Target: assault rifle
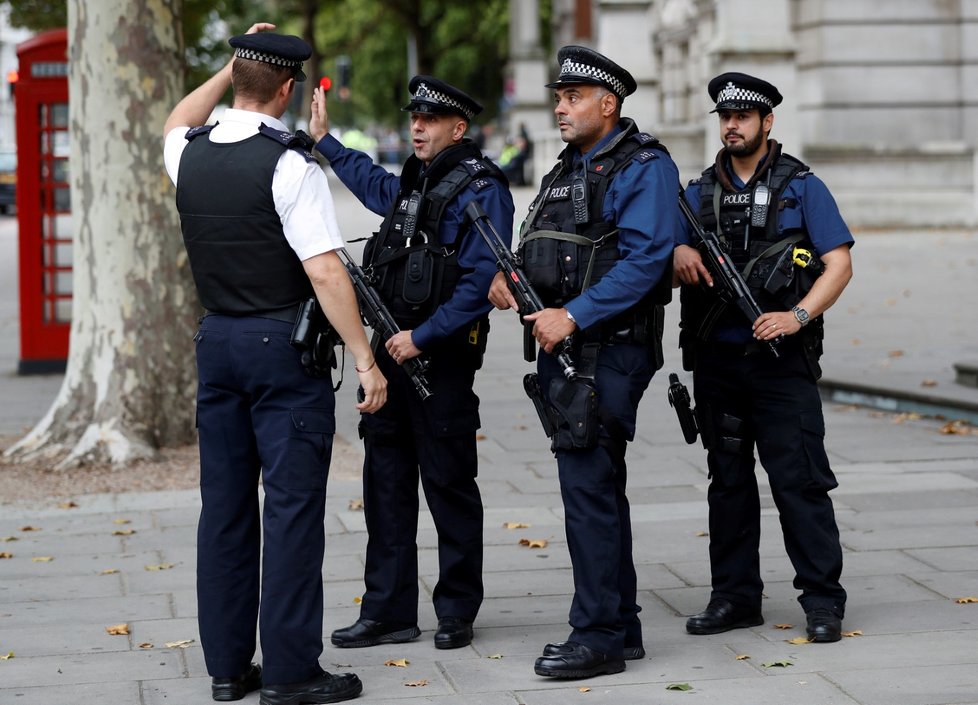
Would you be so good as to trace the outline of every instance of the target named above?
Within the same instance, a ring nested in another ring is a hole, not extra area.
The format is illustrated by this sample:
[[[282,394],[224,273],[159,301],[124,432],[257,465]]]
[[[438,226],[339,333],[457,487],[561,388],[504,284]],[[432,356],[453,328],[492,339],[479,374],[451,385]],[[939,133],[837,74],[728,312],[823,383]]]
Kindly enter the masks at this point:
[[[518,306],[521,320],[527,329],[530,325],[523,320],[523,316],[544,310],[545,306],[537,293],[527,279],[521,268],[522,264],[519,257],[512,252],[495,229],[484,210],[477,201],[471,201],[465,209],[465,215],[473,224],[494,254],[499,271],[504,274]],[[555,348],[554,355],[561,367],[564,375],[568,380],[576,380],[578,373],[570,355],[572,338],[568,337]],[[535,344],[532,336],[524,334],[524,356],[527,361],[535,361]]]
[[[371,279],[353,259],[345,248],[338,248],[337,252],[344,264],[352,281],[360,306],[361,313],[365,322],[380,336],[384,343],[401,330],[380,297],[373,285]],[[422,400],[426,399],[432,394],[426,377],[427,361],[416,356],[400,364],[409,377]]]
[[[680,209],[704,247],[707,261],[706,265],[715,279],[720,285],[719,295],[735,305],[744,315],[752,325],[763,312],[750,292],[742,276],[723,251],[716,234],[704,228],[694,215],[680,188],[679,197]],[[784,338],[783,334],[767,342],[769,349],[775,357],[779,357],[777,346]]]

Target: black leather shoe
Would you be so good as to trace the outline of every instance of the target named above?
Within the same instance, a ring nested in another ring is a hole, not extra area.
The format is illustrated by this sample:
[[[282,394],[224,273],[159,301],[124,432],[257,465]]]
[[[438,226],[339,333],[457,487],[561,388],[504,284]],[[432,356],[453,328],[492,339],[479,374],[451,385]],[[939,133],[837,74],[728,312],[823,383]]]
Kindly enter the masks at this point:
[[[214,701],[234,701],[242,699],[248,693],[261,688],[261,666],[252,662],[248,672],[233,678],[212,678],[212,696]]]
[[[687,618],[686,629],[689,634],[702,635],[722,633],[734,629],[758,626],[764,623],[760,610],[738,606],[725,599],[719,598],[710,601],[705,611]]]
[[[362,691],[362,682],[354,673],[334,674],[323,672],[322,674],[300,683],[277,685],[268,685],[261,688],[259,701],[260,705],[302,705],[340,702],[357,697]]]
[[[833,612],[826,608],[815,608],[807,613],[807,635],[815,642],[829,643],[838,641],[842,638],[841,627],[842,619]]]
[[[472,622],[453,617],[440,618],[434,637],[434,646],[439,649],[454,649],[469,645],[473,639],[473,627]]]
[[[568,642],[559,642],[546,644],[542,652],[544,657],[558,656],[562,653],[567,653],[568,646]],[[625,661],[634,660],[640,660],[646,657],[646,653],[644,647],[640,645],[631,647],[627,646],[623,648],[623,658]]]
[[[387,623],[364,619],[360,619],[351,626],[333,631],[331,637],[331,643],[337,647],[346,648],[355,648],[368,647],[384,643],[401,643],[410,641],[417,638],[421,632],[416,624],[398,623]]]
[[[561,654],[553,656],[542,656],[536,660],[534,670],[537,675],[564,679],[587,678],[603,674],[612,674],[621,672],[625,670],[625,663],[623,659],[615,658],[592,650],[585,645],[574,642],[565,642],[560,648]]]

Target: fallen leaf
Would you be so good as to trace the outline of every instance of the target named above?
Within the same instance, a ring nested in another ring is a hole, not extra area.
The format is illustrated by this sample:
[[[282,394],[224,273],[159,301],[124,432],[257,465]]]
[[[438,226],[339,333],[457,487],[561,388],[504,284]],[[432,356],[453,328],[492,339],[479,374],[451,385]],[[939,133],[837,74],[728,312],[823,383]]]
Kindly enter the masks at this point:
[[[853,637],[862,636],[863,632],[860,630],[852,630],[854,631],[842,632],[842,636],[847,637]]]
[[[746,660],[751,659],[750,655],[744,654],[740,654],[735,657],[737,661]]]
[[[118,518],[113,520],[113,524],[119,525],[123,525],[130,524],[132,520],[122,518]]]
[[[504,655],[500,654],[493,654],[486,657],[489,659],[502,659]]]
[[[15,655],[13,651],[11,651],[4,655],[0,655],[0,660],[8,660],[13,659]]]
[[[351,499],[348,504],[348,510],[353,511],[364,510],[364,503],[363,499]]]
[[[147,642],[145,642],[138,645],[140,649],[149,649],[154,648],[154,644]]]
[[[19,539],[18,537],[14,536],[6,536],[8,537],[4,537],[0,538],[0,541],[5,542],[9,542],[18,541]]]
[[[61,509],[68,509],[77,508],[79,505],[73,501],[66,502],[60,503],[56,506]]]
[[[361,604],[362,602],[362,598],[361,596],[357,596],[353,598],[353,603],[356,604]]]
[[[763,668],[780,667],[786,667],[794,665],[792,662],[786,660],[782,660],[762,664]]]
[[[969,425],[965,422],[958,420],[944,424],[940,429],[939,432],[945,435],[952,435],[956,434],[961,435],[968,435],[970,431]]]
[[[531,527],[531,525],[526,523],[520,522],[504,522],[503,527],[507,529],[525,529]]]
[[[389,660],[384,663],[385,666],[394,667],[400,667],[402,668],[407,667],[410,662],[407,659],[403,658],[402,659],[394,660],[393,659]]]
[[[519,540],[519,545],[526,546],[530,548],[544,548],[548,545],[548,541],[544,539],[524,539]]]
[[[40,527],[30,526],[32,525],[27,525],[20,528],[20,531],[24,532],[28,532],[39,531],[42,529]]]
[[[813,642],[813,639],[808,637],[797,637],[789,640],[785,640],[787,644],[799,645],[811,643]]]
[[[13,554],[8,552],[0,552],[0,559],[9,559],[13,558]]]
[[[107,633],[111,635],[129,635],[129,625],[125,623],[115,625],[111,626],[105,628]]]
[[[904,351],[900,350],[893,350],[888,353],[888,357],[893,358],[898,358],[904,356]]]
[[[170,642],[165,642],[165,648],[185,648],[190,645],[194,643],[195,639],[187,639]]]
[[[781,623],[782,624],[774,624],[772,628],[784,630],[792,629],[795,625]]]
[[[32,562],[50,562],[55,559],[51,556],[37,556],[32,558]]]
[[[583,687],[579,687],[579,692],[584,693],[590,692],[591,688],[586,686],[581,686]]]
[[[974,596],[964,597],[956,598],[955,601],[958,604],[967,604],[978,603],[978,597]]]
[[[668,685],[664,689],[669,690],[688,691],[694,688],[688,683],[673,683]]]
[[[478,441],[483,441],[487,439],[487,436],[484,434],[477,434],[476,439]]]
[[[99,573],[101,575],[107,575],[119,573],[119,569],[114,568],[110,568],[104,570]]]
[[[147,571],[161,571],[170,569],[176,566],[171,563],[160,563],[162,564],[149,565],[145,565],[144,568]]]
[[[428,685],[428,679],[421,679],[414,681],[409,681],[404,684],[407,687],[423,687]]]
[[[112,535],[117,536],[128,536],[137,532],[133,529],[125,529],[119,530],[114,531]]]
[[[857,338],[852,338],[851,343],[852,345],[857,346],[861,344],[861,340]]]
[[[695,533],[695,536],[700,537],[707,537],[709,536],[709,532],[705,531],[699,531]]]
[[[920,386],[925,387],[934,387],[938,386],[937,380],[931,379],[925,379],[921,381]]]

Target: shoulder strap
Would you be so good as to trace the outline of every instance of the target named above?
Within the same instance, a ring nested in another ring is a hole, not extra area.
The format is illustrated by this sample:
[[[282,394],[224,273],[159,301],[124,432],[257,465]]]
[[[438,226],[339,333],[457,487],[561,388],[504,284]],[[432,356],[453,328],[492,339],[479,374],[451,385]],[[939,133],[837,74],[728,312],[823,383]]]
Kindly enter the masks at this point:
[[[262,123],[259,127],[259,133],[264,136],[282,144],[285,148],[294,150],[306,159],[307,162],[315,163],[317,161],[311,151],[315,144],[311,137],[301,130],[294,133],[274,129]]]
[[[505,176],[493,165],[484,158],[469,158],[461,161],[454,167],[433,187],[424,194],[427,204],[425,216],[426,223],[433,231],[437,230],[446,207],[457,195],[468,187],[478,192],[488,187],[493,179],[502,180],[505,184]]]
[[[216,125],[207,125],[191,127],[185,135],[185,139],[189,141],[199,136],[208,134]]]

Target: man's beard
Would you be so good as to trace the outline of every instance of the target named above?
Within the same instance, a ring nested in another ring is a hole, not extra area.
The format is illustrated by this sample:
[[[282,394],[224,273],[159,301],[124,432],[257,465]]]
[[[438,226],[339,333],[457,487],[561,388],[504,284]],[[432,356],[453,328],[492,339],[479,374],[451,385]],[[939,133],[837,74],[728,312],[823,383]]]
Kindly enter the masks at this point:
[[[728,153],[735,156],[743,157],[750,156],[757,152],[761,147],[764,141],[763,133],[759,131],[751,140],[745,140],[739,144],[731,145],[725,145]]]

